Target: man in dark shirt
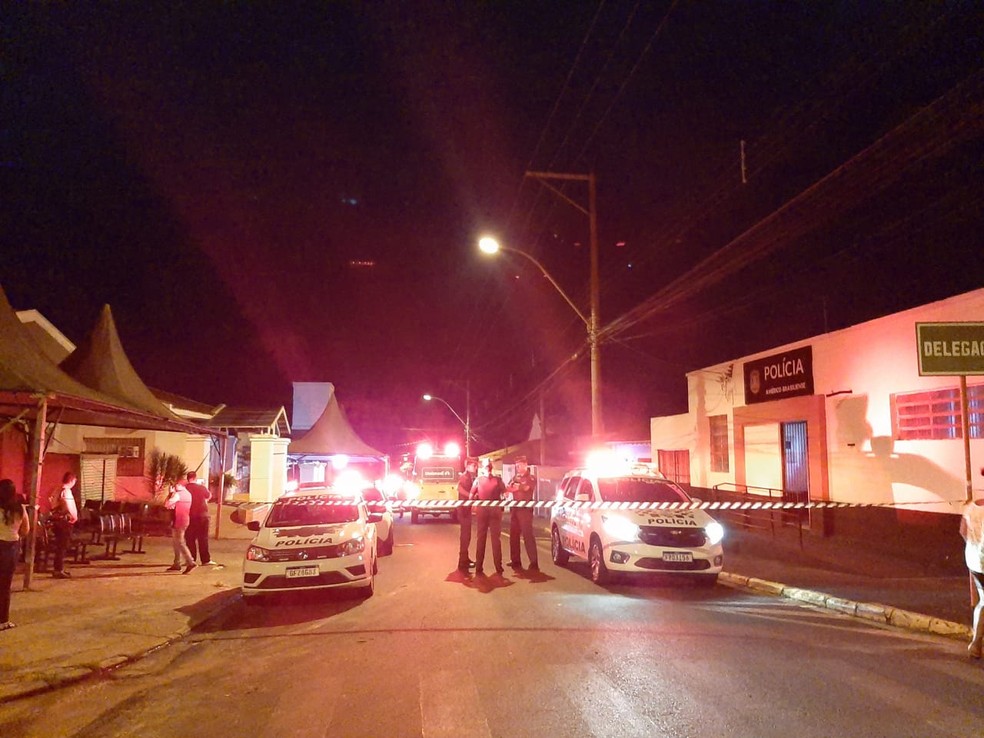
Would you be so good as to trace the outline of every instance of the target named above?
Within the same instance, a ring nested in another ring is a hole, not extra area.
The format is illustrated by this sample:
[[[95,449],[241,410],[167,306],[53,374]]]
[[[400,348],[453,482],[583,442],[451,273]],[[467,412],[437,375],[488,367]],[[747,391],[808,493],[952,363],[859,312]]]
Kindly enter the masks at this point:
[[[510,512],[510,567],[517,570],[522,570],[521,555],[521,537],[527,553],[529,570],[533,572],[539,572],[537,551],[533,528],[534,509],[530,507],[511,507]],[[517,502],[534,502],[537,483],[536,477],[529,471],[527,457],[521,456],[515,460],[516,472],[507,489],[513,500]]]
[[[484,576],[483,571],[486,543],[491,540],[492,553],[495,575],[501,577],[503,573],[501,543],[501,532],[502,508],[497,505],[491,506],[480,506],[475,509],[477,543],[476,544],[476,577]],[[472,500],[498,502],[506,490],[501,478],[495,475],[491,460],[488,460],[483,476],[478,477],[473,485]]]
[[[210,525],[209,512],[207,504],[211,497],[208,488],[198,482],[196,472],[190,471],[187,475],[186,488],[191,495],[190,521],[185,535],[187,544],[193,560],[198,557],[202,565],[217,565],[210,557],[208,540]]]
[[[457,514],[460,527],[458,564],[458,571],[467,576],[470,568],[473,564],[469,557],[469,548],[471,539],[472,523],[472,511],[470,506],[464,505],[457,508]],[[471,490],[477,476],[478,464],[478,458],[468,457],[465,464],[465,470],[459,477],[457,487],[458,499],[466,501],[470,499]]]

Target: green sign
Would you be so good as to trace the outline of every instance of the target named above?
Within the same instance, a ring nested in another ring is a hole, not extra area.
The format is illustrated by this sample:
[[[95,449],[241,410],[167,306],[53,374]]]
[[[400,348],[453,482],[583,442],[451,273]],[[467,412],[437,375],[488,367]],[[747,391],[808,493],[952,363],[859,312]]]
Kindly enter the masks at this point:
[[[951,323],[916,323],[920,375],[984,375],[984,322],[953,322]]]

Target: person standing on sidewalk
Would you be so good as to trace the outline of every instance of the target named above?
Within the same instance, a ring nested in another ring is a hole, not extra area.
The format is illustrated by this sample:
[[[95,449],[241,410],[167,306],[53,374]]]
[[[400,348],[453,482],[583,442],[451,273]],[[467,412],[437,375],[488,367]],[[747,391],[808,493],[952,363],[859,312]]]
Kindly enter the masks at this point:
[[[210,492],[206,486],[198,483],[196,472],[190,470],[187,474],[186,488],[190,494],[192,500],[189,515],[189,525],[185,535],[185,539],[193,561],[197,558],[202,565],[217,565],[217,562],[211,560],[208,541],[210,525],[208,502],[211,498]]]
[[[972,659],[980,659],[984,648],[984,498],[979,498],[967,505],[960,522],[960,532],[965,541],[965,562],[972,578],[977,600],[973,613],[973,635],[967,651]],[[984,476],[984,468],[980,471]]]
[[[496,574],[500,576],[504,573],[502,565],[501,532],[502,508],[497,504],[493,506],[476,506],[475,513],[477,533],[476,554],[476,578],[484,575],[483,571],[486,542],[491,536],[492,556]],[[491,461],[489,461],[483,475],[476,480],[471,495],[473,500],[498,502],[502,498],[505,488],[501,478],[494,475]]]
[[[70,578],[70,573],[65,571],[64,566],[65,553],[70,545],[73,527],[78,519],[78,510],[73,490],[77,482],[77,476],[72,472],[66,472],[63,476],[61,489],[54,494],[50,501],[50,519],[53,525],[54,543],[53,578]]]
[[[185,535],[189,525],[192,499],[191,495],[180,479],[174,486],[171,494],[165,504],[166,508],[174,511],[174,518],[172,522],[172,542],[174,554],[174,561],[168,571],[177,571],[181,569],[181,561],[184,561],[184,574],[190,573],[196,566],[186,542]]]
[[[457,569],[464,576],[469,576],[469,570],[473,563],[469,556],[472,526],[472,511],[470,506],[466,504],[457,508],[457,516],[460,527],[459,542],[459,551]],[[478,472],[478,458],[468,457],[465,463],[465,470],[459,477],[457,485],[458,501],[468,501]]]
[[[30,521],[25,506],[20,502],[13,480],[3,478],[0,482],[0,632],[14,627],[9,617],[11,597],[11,585],[20,548],[20,539],[28,534],[30,527]]]
[[[533,507],[514,507],[509,509],[509,566],[518,571],[523,571],[523,562],[520,553],[520,535],[526,545],[526,556],[530,572],[540,572],[540,565],[536,555],[536,540],[533,536]],[[517,456],[516,461],[516,473],[506,490],[515,502],[532,502],[536,492],[536,478],[531,472],[525,456]]]

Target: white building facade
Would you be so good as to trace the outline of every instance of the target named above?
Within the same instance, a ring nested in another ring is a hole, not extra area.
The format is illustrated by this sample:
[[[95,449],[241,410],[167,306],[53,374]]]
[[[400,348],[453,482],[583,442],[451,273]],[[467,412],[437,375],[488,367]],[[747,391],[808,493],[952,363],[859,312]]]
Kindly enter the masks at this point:
[[[984,293],[982,289],[688,373],[689,413],[651,419],[652,455],[668,476],[702,487],[807,500],[858,503],[885,503],[925,512],[958,513],[967,496],[966,454],[963,433],[959,376],[920,376],[916,323],[984,322]],[[970,458],[975,496],[980,496],[984,461],[984,376],[966,377],[970,430]]]

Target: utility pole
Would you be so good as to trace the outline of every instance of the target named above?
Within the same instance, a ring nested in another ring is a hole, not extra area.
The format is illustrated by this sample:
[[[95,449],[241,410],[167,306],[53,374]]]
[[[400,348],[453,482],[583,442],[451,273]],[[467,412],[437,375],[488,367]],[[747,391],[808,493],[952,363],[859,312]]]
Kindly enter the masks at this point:
[[[590,254],[590,310],[587,328],[590,351],[592,436],[596,439],[600,438],[604,432],[601,389],[601,374],[599,336],[600,291],[596,201],[596,179],[594,173],[584,174],[526,171],[525,176],[539,181],[548,189],[580,212],[588,216],[589,222]],[[587,209],[569,197],[558,188],[551,184],[549,180],[574,181],[587,182],[589,191],[589,204]]]

